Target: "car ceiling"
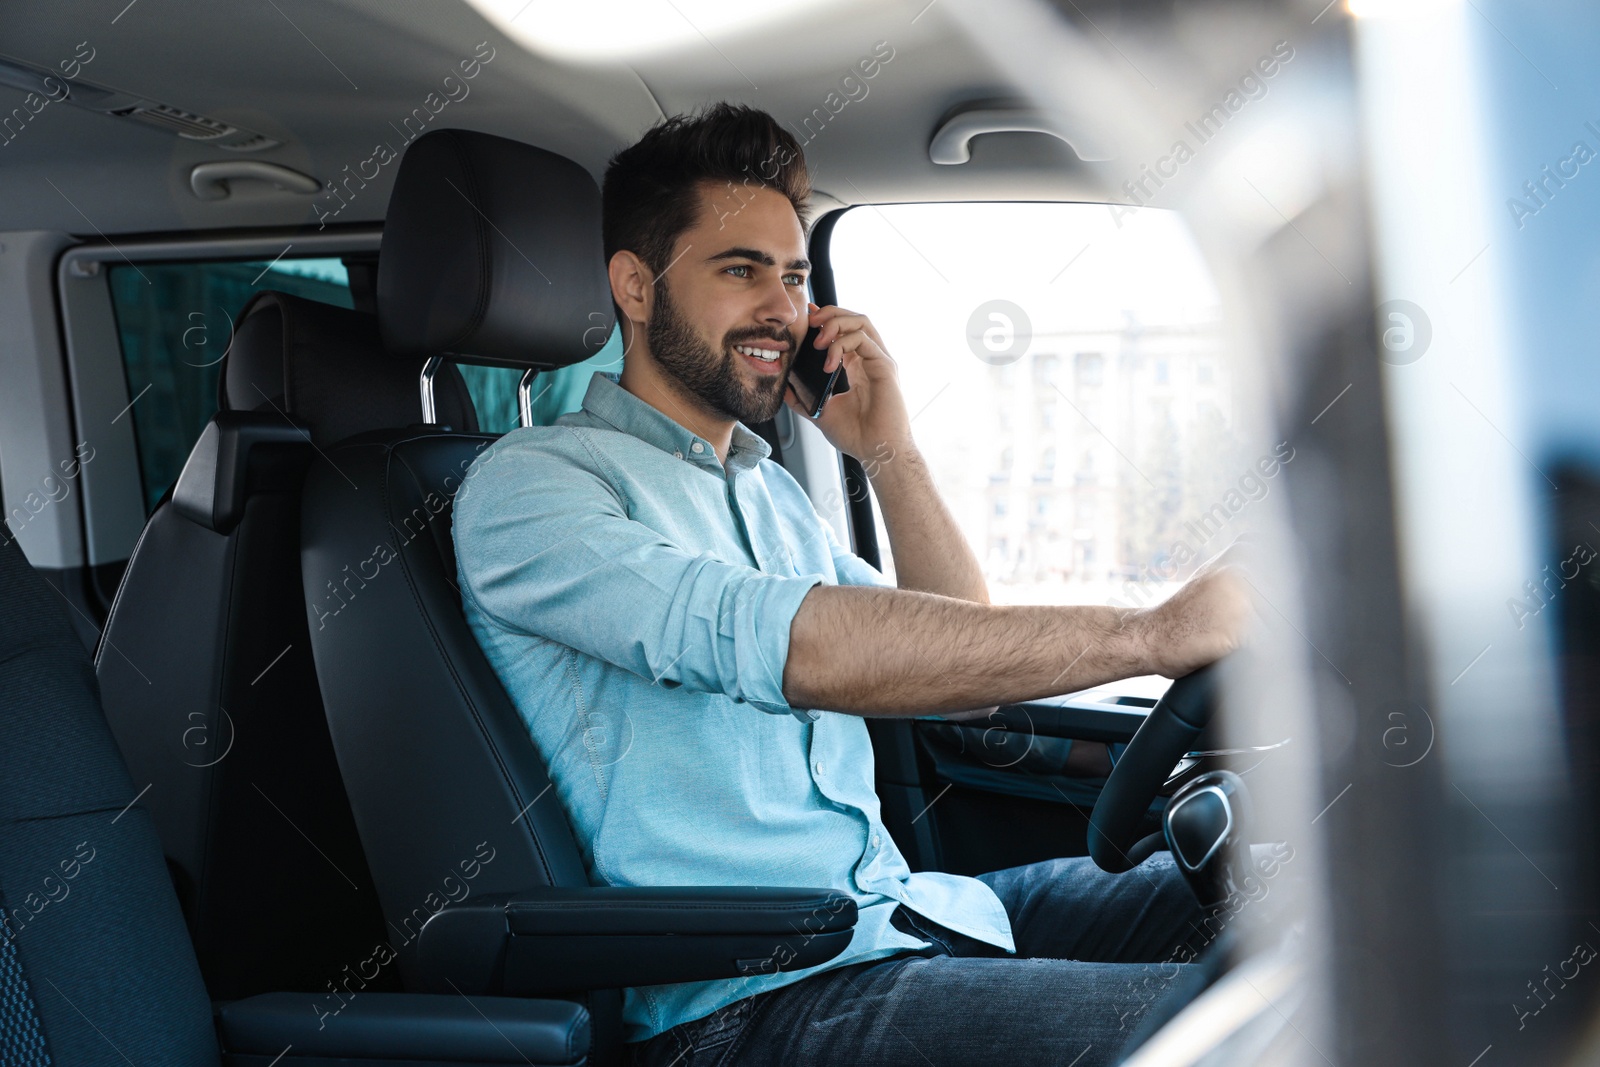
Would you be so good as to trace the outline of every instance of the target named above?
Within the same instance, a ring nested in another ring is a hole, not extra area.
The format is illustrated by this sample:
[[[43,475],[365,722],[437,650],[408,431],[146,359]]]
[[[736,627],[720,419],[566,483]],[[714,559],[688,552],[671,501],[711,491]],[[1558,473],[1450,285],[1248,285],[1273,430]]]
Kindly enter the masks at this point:
[[[495,50],[464,98],[447,104],[429,126],[477,129],[532,143],[572,158],[600,177],[608,157],[662,117],[723,99],[752,104],[794,124],[818,108],[847,72],[886,41],[894,56],[868,85],[868,95],[843,107],[805,148],[821,203],[983,199],[1105,199],[1098,173],[1059,140],[1033,135],[992,136],[975,140],[970,164],[936,167],[926,153],[931,134],[952,108],[980,101],[1026,99],[1003,65],[973,43],[958,16],[923,0],[854,4],[831,15],[632,60],[581,64],[532,53],[501,33],[463,0],[260,0],[227,4],[191,0],[95,0],[67,8],[56,0],[9,0],[0,10],[0,55],[47,71],[93,49],[81,79],[254,131],[283,143],[258,152],[234,152],[124,119],[52,101],[0,146],[0,230],[61,230],[86,236],[316,224],[315,197],[239,181],[226,199],[202,201],[190,189],[189,172],[197,163],[256,159],[301,171],[325,183],[370,159],[378,142],[404,147],[397,125],[486,41]],[[387,166],[330,221],[341,224],[381,221],[396,167]],[[0,85],[1,114],[23,103],[24,91]]]

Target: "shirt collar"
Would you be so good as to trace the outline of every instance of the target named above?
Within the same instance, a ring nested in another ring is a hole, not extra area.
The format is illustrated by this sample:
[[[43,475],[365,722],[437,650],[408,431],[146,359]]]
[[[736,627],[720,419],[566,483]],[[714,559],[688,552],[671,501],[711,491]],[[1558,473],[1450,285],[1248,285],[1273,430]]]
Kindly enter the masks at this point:
[[[681,425],[651,405],[629,392],[603,372],[596,372],[591,378],[582,403],[582,410],[614,428],[694,464],[721,474],[725,469],[717,460],[712,444]],[[727,472],[739,472],[753,467],[770,455],[771,449],[764,439],[736,421],[733,427],[726,468]]]

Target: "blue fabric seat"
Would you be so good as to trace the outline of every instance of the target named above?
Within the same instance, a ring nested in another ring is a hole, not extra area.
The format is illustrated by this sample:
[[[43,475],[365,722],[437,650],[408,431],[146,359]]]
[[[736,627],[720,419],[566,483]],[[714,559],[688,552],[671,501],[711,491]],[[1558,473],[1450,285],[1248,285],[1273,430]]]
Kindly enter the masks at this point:
[[[0,927],[0,1063],[26,1065],[59,1064],[83,1067],[137,1064],[189,1065],[216,1064],[219,1056],[207,995],[149,813],[122,761],[102,713],[94,671],[57,594],[30,566],[14,539],[0,547],[0,602],[8,621],[0,630],[0,885],[6,921]]]

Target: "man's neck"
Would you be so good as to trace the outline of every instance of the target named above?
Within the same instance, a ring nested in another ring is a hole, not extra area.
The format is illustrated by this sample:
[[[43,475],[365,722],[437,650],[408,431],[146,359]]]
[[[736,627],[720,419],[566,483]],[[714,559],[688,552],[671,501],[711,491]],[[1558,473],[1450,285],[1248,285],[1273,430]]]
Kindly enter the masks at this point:
[[[675,380],[664,374],[649,354],[634,352],[626,359],[619,383],[622,387],[678,424],[711,444],[720,462],[725,463],[731,444],[732,432],[735,421],[707,411],[698,399],[690,397]]]

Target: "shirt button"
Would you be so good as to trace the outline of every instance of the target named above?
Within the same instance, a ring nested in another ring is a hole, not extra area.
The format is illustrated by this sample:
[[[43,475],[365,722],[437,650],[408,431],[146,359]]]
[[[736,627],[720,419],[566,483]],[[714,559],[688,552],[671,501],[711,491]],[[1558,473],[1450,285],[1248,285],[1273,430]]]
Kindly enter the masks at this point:
[[[681,451],[675,451],[674,454],[675,458],[682,459],[685,457]]]
[[[700,442],[696,442],[691,445],[692,451],[697,454],[704,452],[704,447]]]
[[[870,840],[872,847],[877,848],[880,842],[880,838],[877,833],[873,833]]]
[[[824,762],[818,761],[814,768],[816,775],[821,776],[824,774],[825,769]]]

